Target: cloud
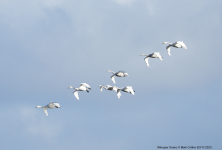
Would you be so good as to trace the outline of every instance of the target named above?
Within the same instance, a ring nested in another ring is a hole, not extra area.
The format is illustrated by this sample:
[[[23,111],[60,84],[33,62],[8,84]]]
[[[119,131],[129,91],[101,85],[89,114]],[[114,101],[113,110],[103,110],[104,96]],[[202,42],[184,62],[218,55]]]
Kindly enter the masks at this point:
[[[52,116],[49,117],[45,116],[45,114],[42,109],[36,109],[35,107],[28,105],[23,106],[19,105],[15,105],[11,107],[9,108],[11,109],[3,110],[2,110],[0,118],[2,119],[0,120],[4,120],[10,124],[15,124],[12,122],[16,122],[20,129],[19,131],[20,136],[22,133],[23,137],[40,137],[44,139],[45,140],[50,141],[60,135],[63,126],[63,122],[59,119]],[[4,124],[2,124],[0,128],[5,129]],[[2,133],[5,130],[1,130]]]
[[[43,2],[46,6],[51,7],[53,7],[61,5],[64,1],[65,0],[44,0]]]
[[[138,0],[113,0],[119,4],[126,5],[130,5],[134,2]]]
[[[219,98],[219,89],[217,85],[221,85],[221,72],[220,68],[222,51],[218,50],[220,46],[221,22],[220,3],[201,1],[196,2],[188,1],[166,1],[126,0],[106,1],[102,0],[66,1],[55,0],[39,1],[21,1],[5,1],[0,6],[1,33],[0,38],[2,42],[0,46],[2,52],[0,57],[1,77],[1,91],[2,107],[0,115],[2,121],[1,132],[16,142],[32,146],[45,140],[57,139],[61,143],[61,147],[65,146],[69,149],[83,149],[82,145],[96,149],[101,145],[101,149],[106,149],[104,144],[113,145],[112,149],[116,149],[122,145],[127,146],[134,141],[133,145],[138,149],[138,145],[147,145],[147,141],[138,142],[144,138],[142,130],[149,132],[148,124],[153,133],[148,136],[156,135],[155,132],[162,127],[167,127],[161,129],[161,137],[170,135],[166,132],[174,132],[174,128],[166,129],[170,126],[175,126],[173,114],[177,114],[179,118],[196,119],[191,115],[198,111],[189,112],[190,106],[202,106],[198,117],[204,117],[204,109],[214,112],[215,106],[209,109],[204,103],[208,97],[209,103],[217,101],[212,96]],[[134,96],[128,93],[122,93],[122,98],[118,99],[115,93],[107,91],[100,92],[98,84],[113,84],[107,70],[117,71],[122,69],[126,71],[131,75],[125,78],[116,78],[117,87],[133,86],[136,92]],[[84,82],[89,83],[92,88],[91,93],[80,92],[80,101],[76,100],[71,91],[66,88],[71,85],[76,86]],[[172,48],[172,56],[168,56],[164,42],[174,42],[182,39],[187,46],[188,50]],[[52,100],[61,103],[62,109],[49,109],[49,115],[47,118],[42,109],[36,109],[35,106],[45,104]],[[146,66],[143,57],[138,55],[142,53],[149,54],[156,51],[164,57],[162,61],[155,59],[149,59],[150,67]],[[149,138],[152,147],[154,141],[166,141],[156,136],[156,139]],[[30,139],[37,142],[35,144],[26,142]],[[186,128],[186,125],[181,124],[181,128]],[[63,144],[68,140],[67,145]],[[217,114],[212,112],[212,116]],[[212,122],[217,119],[212,118]],[[186,135],[184,139],[191,135]],[[197,134],[194,130],[193,135]],[[173,140],[172,136],[169,140]]]
[[[31,106],[28,106],[24,107],[24,106],[19,110],[20,114],[19,116],[22,121],[22,122],[25,126],[24,131],[33,136],[40,136],[46,139],[49,139],[58,136],[60,133],[62,128],[62,124],[56,118],[57,122],[56,123],[51,121],[51,118],[47,116],[45,116],[45,114],[42,109],[40,109],[38,110]],[[48,111],[50,111],[49,109]]]

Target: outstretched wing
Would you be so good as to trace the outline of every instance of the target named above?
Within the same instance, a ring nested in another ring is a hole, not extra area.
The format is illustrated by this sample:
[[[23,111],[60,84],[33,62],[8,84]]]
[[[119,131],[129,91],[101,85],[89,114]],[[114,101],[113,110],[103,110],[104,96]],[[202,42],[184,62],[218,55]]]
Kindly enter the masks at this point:
[[[167,51],[170,56],[171,56],[170,51],[171,44],[170,46],[169,44],[166,48]]]
[[[90,88],[90,86],[86,83],[81,83],[81,86],[84,86]]]
[[[110,85],[105,85],[108,87],[113,87]]]
[[[114,75],[110,77],[112,78],[111,79],[115,85],[115,75]]]
[[[60,104],[58,103],[54,103],[54,104],[56,108],[60,108]]]
[[[78,91],[74,91],[74,93],[73,91],[74,95],[77,99],[78,100],[79,100]]]
[[[120,92],[118,94],[117,92],[117,96],[119,99],[121,95],[122,96]]]
[[[184,49],[187,49],[186,45],[182,42],[184,41],[178,41],[177,43],[181,45]]]
[[[120,92],[122,89],[120,88],[118,88],[117,92],[117,96],[120,100],[120,96],[122,96]]]
[[[118,88],[115,86],[113,86],[112,89],[113,90],[116,92],[117,92]]]
[[[150,57],[145,57],[144,59],[148,67],[149,67],[148,58]]]
[[[47,109],[48,108],[42,107],[43,110],[46,115],[47,116],[48,116]]]
[[[131,93],[132,94],[134,95],[135,94],[134,91],[131,86],[127,86],[127,87]]]
[[[155,52],[155,55],[162,61],[163,60],[162,57],[159,52]]]
[[[99,85],[101,91],[102,93],[102,89],[105,88],[103,85]]]

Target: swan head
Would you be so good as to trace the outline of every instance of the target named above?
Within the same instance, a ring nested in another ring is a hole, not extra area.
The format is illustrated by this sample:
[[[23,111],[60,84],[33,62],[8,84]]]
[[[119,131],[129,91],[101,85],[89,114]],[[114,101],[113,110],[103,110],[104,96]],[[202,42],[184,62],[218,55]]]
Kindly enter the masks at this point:
[[[69,85],[68,89],[73,88],[74,90],[74,87],[70,86]]]
[[[36,106],[36,108],[41,108],[43,106]]]
[[[170,44],[171,46],[171,43],[167,42],[162,43],[165,44]]]

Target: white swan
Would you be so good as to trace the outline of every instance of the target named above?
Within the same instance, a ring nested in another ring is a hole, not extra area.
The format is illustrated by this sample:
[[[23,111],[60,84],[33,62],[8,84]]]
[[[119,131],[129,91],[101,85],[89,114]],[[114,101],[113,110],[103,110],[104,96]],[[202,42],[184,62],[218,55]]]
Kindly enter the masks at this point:
[[[120,90],[121,91],[129,93],[132,93],[130,94],[135,95],[135,91],[133,90],[132,86],[127,86],[124,88],[119,88],[117,91],[117,95],[120,95],[121,96]]]
[[[114,74],[111,76],[111,79],[115,85],[115,76],[120,77],[124,77],[129,76],[128,73],[127,74],[124,70],[123,72],[122,70],[116,73],[112,71],[108,70],[107,72],[110,72]]]
[[[91,89],[89,85],[85,83],[81,83],[79,88],[75,88],[71,86],[68,87],[68,89],[72,88],[76,90],[73,92],[74,96],[78,99],[76,100],[79,100],[78,91],[85,91],[89,92],[88,89],[92,90]]]
[[[169,55],[171,56],[170,51],[170,47],[181,48],[187,49],[186,45],[182,42],[184,41],[178,41],[174,43],[173,44],[168,42],[164,42],[163,44],[169,44],[166,48]]]
[[[55,108],[60,108],[60,107],[59,103],[51,102],[47,105],[45,106],[36,106],[36,108],[42,108],[46,115],[47,116],[48,116],[47,109],[48,108],[52,109]]]
[[[115,86],[105,85],[107,86],[101,85],[99,85],[101,92],[102,92],[103,87],[104,89],[117,92],[117,97],[120,98],[121,94],[122,93],[118,93],[118,90],[119,88]]]
[[[154,58],[159,58],[162,62],[163,59],[161,58],[163,58],[160,54],[159,52],[155,52],[153,53],[148,55],[146,54],[142,54],[139,56],[148,56],[144,58],[145,61],[148,67],[149,67],[148,59],[149,57]]]

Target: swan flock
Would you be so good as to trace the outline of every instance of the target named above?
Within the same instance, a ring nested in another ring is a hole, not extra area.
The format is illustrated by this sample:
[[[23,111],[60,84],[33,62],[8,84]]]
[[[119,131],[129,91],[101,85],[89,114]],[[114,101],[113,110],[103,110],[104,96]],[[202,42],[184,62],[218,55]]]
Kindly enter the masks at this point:
[[[124,92],[129,93],[133,95],[135,95],[135,90],[133,90],[132,86],[127,86],[123,88],[120,88],[116,86],[106,85],[99,85],[99,86],[101,93],[103,89],[105,89],[111,91],[115,91],[117,95],[117,96],[120,100],[121,95],[122,97],[121,91]],[[69,85],[68,89],[74,89],[74,91],[73,93],[76,99],[79,100],[79,97],[78,92],[81,91],[86,91],[88,94],[91,89],[91,87],[86,83],[81,83],[79,87],[77,88],[70,86]],[[178,48],[182,48],[187,49],[186,45],[182,42],[184,41],[178,41],[174,43],[165,42],[162,44],[168,44],[167,48],[166,46],[167,53],[171,56],[170,49],[171,47]],[[155,52],[148,55],[146,54],[142,54],[139,56],[145,56],[144,60],[147,66],[149,67],[148,59],[151,58],[157,58],[163,61],[163,57],[161,56],[159,52]],[[55,102],[51,102],[47,105],[43,106],[36,106],[36,108],[42,108],[47,117],[48,115],[47,109],[49,108],[52,109],[56,108],[60,108],[60,104]],[[129,76],[129,74],[122,70],[117,72],[114,72],[110,70],[106,71],[109,72],[110,72],[114,75],[111,76],[112,83],[116,84],[115,79],[115,77],[125,77]]]

